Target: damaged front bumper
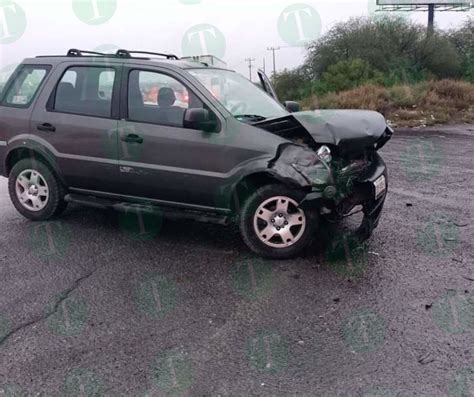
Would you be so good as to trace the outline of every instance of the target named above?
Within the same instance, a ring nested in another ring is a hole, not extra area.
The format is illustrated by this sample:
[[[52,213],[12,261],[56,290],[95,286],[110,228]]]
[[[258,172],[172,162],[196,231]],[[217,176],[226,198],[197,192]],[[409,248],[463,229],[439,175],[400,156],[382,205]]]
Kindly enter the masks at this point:
[[[350,180],[350,189],[347,184],[342,186],[334,181],[338,179],[333,170],[330,178],[333,182],[333,184],[313,188],[311,192],[307,194],[300,204],[301,208],[319,209],[324,216],[334,221],[341,220],[351,214],[355,207],[362,206],[363,219],[356,233],[362,239],[367,239],[378,225],[388,189],[388,180],[387,171],[384,160],[375,152],[371,154],[371,160],[367,168],[360,174],[356,177]],[[386,184],[381,192],[377,192],[376,182]]]
[[[338,150],[334,150],[334,156],[327,156],[332,152],[323,145],[316,151],[307,147],[291,143],[280,145],[275,159],[269,163],[269,168],[280,181],[296,188],[305,190],[307,194],[299,204],[304,209],[317,209],[323,217],[331,221],[339,221],[359,211],[364,214],[362,222],[356,232],[361,239],[367,239],[378,225],[388,189],[388,179],[386,165],[377,152],[391,137],[393,133],[388,127],[384,133],[380,135],[371,147],[348,156],[342,156]],[[326,153],[326,162],[322,154]],[[356,207],[361,210],[356,212]]]

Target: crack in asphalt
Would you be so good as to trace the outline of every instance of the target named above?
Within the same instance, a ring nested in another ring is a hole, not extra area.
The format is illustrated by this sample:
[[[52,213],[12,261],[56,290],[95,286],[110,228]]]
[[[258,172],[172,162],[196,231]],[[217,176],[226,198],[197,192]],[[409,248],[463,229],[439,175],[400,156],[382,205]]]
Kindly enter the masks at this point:
[[[27,328],[38,323],[46,320],[53,315],[56,314],[61,304],[70,297],[71,294],[80,286],[82,282],[90,278],[99,268],[99,266],[93,270],[89,272],[85,275],[75,280],[71,286],[60,294],[59,299],[55,303],[53,308],[37,318],[25,323],[18,326],[13,329],[0,339],[0,347],[9,339],[15,334],[22,330]]]

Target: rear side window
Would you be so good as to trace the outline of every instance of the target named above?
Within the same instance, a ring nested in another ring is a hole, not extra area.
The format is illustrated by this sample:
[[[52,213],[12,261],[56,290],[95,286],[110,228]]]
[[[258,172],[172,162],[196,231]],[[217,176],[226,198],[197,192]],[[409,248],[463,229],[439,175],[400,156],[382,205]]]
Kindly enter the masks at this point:
[[[45,78],[50,68],[49,66],[25,65],[16,74],[12,83],[10,83],[4,98],[3,105],[19,107],[28,107],[32,102],[38,90]]]
[[[0,70],[0,99],[3,95],[3,93],[6,88],[7,83],[10,77],[12,76],[16,69],[16,65],[10,65]]]
[[[112,97],[116,74],[115,69],[107,67],[90,67],[79,66],[69,68],[64,74],[59,83],[56,89],[54,104],[54,111],[81,115],[101,117],[107,118],[111,117],[112,105]]]

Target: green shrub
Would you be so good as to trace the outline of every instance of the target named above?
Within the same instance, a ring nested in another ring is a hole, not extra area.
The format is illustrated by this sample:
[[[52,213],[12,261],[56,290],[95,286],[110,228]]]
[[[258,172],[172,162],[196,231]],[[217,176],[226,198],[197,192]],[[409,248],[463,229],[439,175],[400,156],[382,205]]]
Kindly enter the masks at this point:
[[[464,78],[472,83],[474,82],[474,19],[471,17],[465,21],[465,22],[460,28],[452,30],[447,34],[450,41],[456,49],[459,56],[463,71]]]
[[[328,91],[332,91],[337,92],[353,88],[362,84],[366,83],[381,84],[383,81],[383,74],[370,67],[369,63],[361,59],[353,59],[346,61],[341,61],[329,67],[327,72],[323,73],[322,80],[325,84],[325,89]]]
[[[414,91],[412,87],[408,85],[399,85],[388,88],[388,96],[395,106],[403,108],[412,107],[416,106],[418,98],[415,96]]]
[[[285,70],[277,74],[274,78],[274,83],[277,94],[280,100],[284,101],[287,100],[298,100],[302,98],[306,97],[310,95],[310,90],[308,90],[311,84],[308,80],[306,80],[300,69],[289,70],[285,69]]]

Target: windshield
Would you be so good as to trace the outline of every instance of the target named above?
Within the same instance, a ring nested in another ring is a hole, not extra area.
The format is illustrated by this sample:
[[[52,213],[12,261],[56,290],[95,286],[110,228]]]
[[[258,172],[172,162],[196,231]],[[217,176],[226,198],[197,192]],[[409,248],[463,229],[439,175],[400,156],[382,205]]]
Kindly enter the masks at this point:
[[[274,117],[281,117],[288,114],[284,108],[271,97],[253,83],[239,74],[231,71],[212,69],[194,69],[189,72],[198,79],[212,94],[228,110],[237,118],[254,120],[256,121]]]

